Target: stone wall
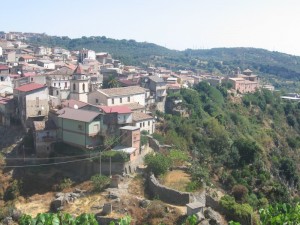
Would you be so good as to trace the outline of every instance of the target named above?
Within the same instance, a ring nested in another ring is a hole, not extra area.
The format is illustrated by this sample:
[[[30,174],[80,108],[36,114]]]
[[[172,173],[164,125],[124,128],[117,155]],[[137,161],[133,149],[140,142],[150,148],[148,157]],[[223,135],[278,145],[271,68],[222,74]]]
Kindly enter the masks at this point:
[[[193,193],[181,192],[167,187],[160,184],[154,175],[150,175],[148,181],[148,186],[150,193],[153,197],[158,198],[163,201],[167,203],[178,205],[185,205],[191,202],[200,201],[204,203],[205,206],[205,191],[204,191],[200,193]]]
[[[149,141],[149,147],[153,149],[155,151],[163,151],[163,150],[172,148],[172,146],[168,145],[160,145],[159,142],[152,137],[151,136],[147,136]]]

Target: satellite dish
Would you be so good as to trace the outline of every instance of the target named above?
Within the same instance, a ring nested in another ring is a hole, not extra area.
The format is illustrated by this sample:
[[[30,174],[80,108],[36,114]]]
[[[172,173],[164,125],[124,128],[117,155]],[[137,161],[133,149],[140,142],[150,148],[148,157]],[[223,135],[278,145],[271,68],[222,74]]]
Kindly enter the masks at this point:
[[[78,109],[78,105],[75,104],[74,107],[74,109]]]

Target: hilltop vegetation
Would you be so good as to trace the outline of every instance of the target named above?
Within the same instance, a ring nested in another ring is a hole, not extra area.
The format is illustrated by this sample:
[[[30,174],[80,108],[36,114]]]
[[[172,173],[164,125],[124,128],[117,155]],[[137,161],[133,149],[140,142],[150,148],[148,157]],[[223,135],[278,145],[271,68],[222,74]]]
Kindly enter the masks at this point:
[[[184,151],[189,151],[194,158],[192,176],[196,180],[204,180],[222,188],[233,195],[236,190],[246,192],[245,196],[236,198],[237,201],[249,203],[254,208],[258,208],[268,203],[283,202],[293,202],[294,199],[298,199],[299,179],[299,168],[296,162],[299,161],[300,139],[298,138],[300,130],[300,103],[286,102],[280,99],[279,95],[265,90],[246,95],[241,99],[227,94],[225,87],[216,88],[202,82],[193,89],[183,89],[178,93],[169,96],[168,101],[182,99],[181,108],[189,112],[189,117],[181,117],[174,114],[170,108],[167,114],[157,114],[165,118],[158,128],[161,130],[155,135],[160,137],[161,142],[175,145],[175,147]]]

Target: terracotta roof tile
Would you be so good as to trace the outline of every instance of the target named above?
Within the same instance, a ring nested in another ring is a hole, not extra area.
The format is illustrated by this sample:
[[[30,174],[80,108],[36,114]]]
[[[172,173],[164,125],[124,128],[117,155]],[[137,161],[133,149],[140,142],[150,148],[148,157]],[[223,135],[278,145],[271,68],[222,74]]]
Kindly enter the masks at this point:
[[[81,108],[89,104],[86,103],[81,101],[80,101],[72,99],[68,99],[70,100],[66,100],[62,102],[62,105],[63,107],[74,108],[75,104],[76,106],[77,104],[78,108]]]
[[[102,112],[109,113],[113,113],[124,114],[131,113],[131,109],[129,107],[125,106],[99,106],[100,109],[104,111]]]
[[[6,65],[0,64],[0,70],[8,70],[10,68]]]
[[[14,89],[22,92],[28,92],[34,90],[40,89],[43,88],[47,87],[41,84],[33,83],[29,83],[24,85],[23,85],[16,88]]]
[[[135,112],[131,115],[133,116],[133,121],[137,121],[148,120],[153,119],[153,117],[147,114],[140,112]]]

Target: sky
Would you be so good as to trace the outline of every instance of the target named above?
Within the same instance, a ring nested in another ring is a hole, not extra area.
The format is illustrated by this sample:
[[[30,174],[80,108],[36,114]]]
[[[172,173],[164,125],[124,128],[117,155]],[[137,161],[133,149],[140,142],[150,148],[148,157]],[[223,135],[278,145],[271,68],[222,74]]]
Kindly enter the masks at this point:
[[[300,1],[296,0],[166,0],[25,0],[3,1],[1,5],[0,22],[0,31],[12,31],[45,33],[49,35],[67,36],[74,38],[85,36],[104,36],[117,39],[133,39],[137,41],[154,43],[172,49],[183,50],[188,48],[195,49],[206,49],[220,47],[251,47],[262,48],[273,51],[277,51],[300,56]]]

